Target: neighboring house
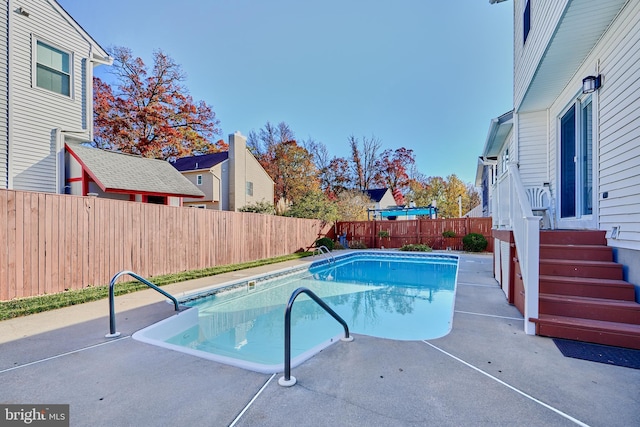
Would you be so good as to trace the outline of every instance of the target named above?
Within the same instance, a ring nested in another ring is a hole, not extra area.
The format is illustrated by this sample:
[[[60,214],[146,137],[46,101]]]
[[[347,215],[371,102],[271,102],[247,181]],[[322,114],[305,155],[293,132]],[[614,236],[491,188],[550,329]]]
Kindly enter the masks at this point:
[[[274,203],[274,182],[260,164],[246,147],[246,138],[238,132],[229,136],[229,151],[181,158],[171,164],[206,195],[203,199],[184,198],[184,205],[208,209],[236,211],[247,205],[251,205],[260,202]]]
[[[68,137],[65,145],[66,153],[67,193],[82,196],[92,195],[97,197],[176,206],[181,206],[183,197],[192,198],[196,197],[203,198],[204,194],[176,170],[166,161],[93,148],[73,142]]]
[[[368,219],[382,219],[380,214],[380,210],[389,208],[396,207],[396,203],[391,191],[387,188],[380,188],[376,189],[368,189],[362,191],[371,201],[368,207]]]
[[[510,111],[492,120],[490,126],[483,151],[478,161],[475,185],[481,189],[482,206],[482,216],[487,217],[491,216],[491,207],[490,202],[492,198],[492,193],[498,174],[502,174],[507,171],[508,153],[508,146],[507,141],[511,141],[512,137],[513,121],[513,111]]]
[[[396,207],[396,203],[391,191],[387,188],[380,188],[376,189],[368,189],[363,191],[371,200],[372,202],[369,209],[373,209],[377,210],[389,208]]]
[[[65,136],[76,135],[88,141],[92,140],[93,106],[93,68],[101,64],[111,65],[112,61],[104,49],[99,46],[55,0],[26,0],[21,2],[9,1],[0,2],[3,17],[0,21],[0,145],[0,188],[57,193],[64,193],[65,180],[64,163]]]
[[[640,76],[640,2],[624,0],[513,0],[514,16],[514,111],[494,119],[482,155],[479,171],[491,201],[487,208],[494,219],[497,278],[503,281],[512,239],[518,254],[515,268],[519,269],[524,290],[516,293],[515,298],[524,298],[525,329],[532,334],[536,326],[544,328],[543,313],[555,306],[538,286],[548,282],[552,264],[548,254],[550,236],[565,236],[560,257],[580,244],[572,243],[571,236],[588,235],[583,230],[595,230],[616,261],[625,267],[615,268],[621,279],[636,286],[636,299],[640,300],[640,92],[638,84]],[[539,222],[533,215],[527,189],[540,189],[551,196],[546,205],[551,227],[572,232],[538,232]],[[566,320],[564,326],[553,326],[558,330],[571,331],[573,339],[595,340],[605,332],[588,332],[592,338],[585,339],[586,330],[596,328],[597,321],[580,319],[583,325],[582,333]],[[565,262],[578,273],[588,265],[610,266],[610,261],[585,261],[573,259]],[[605,306],[607,302],[599,301],[584,312],[596,312],[595,306]],[[540,243],[544,234],[545,243],[544,264]],[[609,324],[601,319],[598,327],[614,327]],[[633,324],[620,336],[639,327]],[[606,289],[608,281],[601,279],[601,286]],[[636,335],[635,342],[640,344],[640,335]],[[505,0],[490,0],[491,4]],[[556,270],[562,270],[556,260]],[[586,295],[577,295],[578,301]]]

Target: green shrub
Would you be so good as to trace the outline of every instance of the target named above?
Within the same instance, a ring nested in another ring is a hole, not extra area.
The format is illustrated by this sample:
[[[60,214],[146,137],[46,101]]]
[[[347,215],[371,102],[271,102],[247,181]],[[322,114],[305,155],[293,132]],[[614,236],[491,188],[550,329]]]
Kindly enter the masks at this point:
[[[352,241],[350,242],[349,243],[349,248],[354,249],[367,249],[367,246],[361,241]]]
[[[275,215],[275,209],[273,203],[264,200],[262,201],[256,202],[252,204],[248,204],[239,209],[240,212],[246,212],[255,213]]]
[[[451,230],[445,230],[442,234],[443,237],[448,238],[452,238],[456,237],[456,233]]]
[[[431,252],[432,248],[425,244],[405,244],[399,249],[402,251],[414,251]]]
[[[333,250],[334,248],[334,241],[331,239],[327,237],[323,237],[315,241],[316,248],[317,247],[326,246],[328,250]]]
[[[463,250],[470,252],[481,252],[485,250],[488,246],[488,242],[485,237],[481,234],[475,233],[471,233],[465,236],[464,236],[462,240],[463,244]]]
[[[381,230],[378,232],[378,236],[381,238],[385,238],[390,237],[389,231],[385,230]]]

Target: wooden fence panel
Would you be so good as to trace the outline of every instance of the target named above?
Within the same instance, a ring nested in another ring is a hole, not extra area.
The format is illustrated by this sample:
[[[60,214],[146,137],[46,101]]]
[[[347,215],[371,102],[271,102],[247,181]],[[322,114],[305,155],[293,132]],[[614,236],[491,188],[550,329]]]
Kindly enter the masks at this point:
[[[484,235],[488,242],[487,251],[493,252],[493,240],[491,236],[492,218],[453,218],[451,219],[426,219],[387,221],[365,221],[337,222],[335,231],[339,235],[346,232],[348,242],[360,242],[369,248],[397,248],[407,244],[426,244],[433,248],[438,250],[450,248],[454,250],[462,250],[462,238],[469,233],[478,233]],[[443,237],[444,231],[453,231],[457,237]],[[386,231],[390,237],[380,237],[380,231]]]
[[[114,274],[121,270],[131,270],[145,277],[267,258],[291,253],[311,247],[317,238],[331,232],[331,226],[320,221],[253,214],[155,205],[88,197],[0,190],[0,300],[54,293],[91,286],[106,285]]]

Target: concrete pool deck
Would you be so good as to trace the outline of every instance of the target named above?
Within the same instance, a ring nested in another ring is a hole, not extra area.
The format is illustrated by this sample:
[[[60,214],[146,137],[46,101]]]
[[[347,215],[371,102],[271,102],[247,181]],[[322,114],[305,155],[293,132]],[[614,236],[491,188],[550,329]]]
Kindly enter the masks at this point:
[[[640,425],[640,370],[613,366],[563,357],[550,338],[524,335],[522,315],[508,303],[492,275],[492,255],[461,254],[453,328],[447,336],[429,341],[395,341],[356,335],[353,343],[338,342],[291,371],[299,382],[288,389],[276,383],[282,374],[258,374],[136,341],[130,337],[134,332],[175,313],[162,295],[150,290],[116,297],[117,326],[122,335],[114,340],[103,337],[109,331],[108,302],[104,300],[0,322],[0,403],[45,404],[69,404],[71,426],[231,426],[440,426],[483,425],[566,426],[575,425],[608,426]],[[162,287],[177,296],[194,289],[309,261],[303,260],[256,268]]]

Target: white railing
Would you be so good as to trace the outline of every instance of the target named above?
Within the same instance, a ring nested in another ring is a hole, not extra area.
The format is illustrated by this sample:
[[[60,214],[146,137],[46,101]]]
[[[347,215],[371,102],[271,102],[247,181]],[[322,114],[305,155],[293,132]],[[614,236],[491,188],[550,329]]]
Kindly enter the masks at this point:
[[[511,183],[509,177],[509,173],[503,173],[497,180],[493,193],[492,202],[492,210],[493,226],[498,229],[511,228],[511,218],[510,220],[511,211],[510,207],[511,203]]]
[[[510,162],[508,171],[499,178],[494,189],[493,211],[495,228],[507,228],[513,231],[524,288],[525,295],[524,314],[525,320],[524,329],[527,334],[535,334],[535,324],[528,319],[538,318],[539,286],[539,250],[540,218],[533,215],[530,204],[521,180],[517,164]]]

